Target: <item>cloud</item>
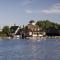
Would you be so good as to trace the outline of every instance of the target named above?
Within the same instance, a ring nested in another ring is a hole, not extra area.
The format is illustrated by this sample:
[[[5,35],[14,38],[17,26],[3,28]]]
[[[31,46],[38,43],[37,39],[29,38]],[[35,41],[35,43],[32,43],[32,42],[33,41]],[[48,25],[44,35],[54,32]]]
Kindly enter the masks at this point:
[[[26,13],[30,14],[33,13],[32,10],[27,9],[26,12]]]
[[[43,13],[48,14],[60,14],[60,3],[54,5],[48,9],[42,10]]]
[[[29,9],[25,10],[26,13],[31,14],[40,14],[41,13],[40,10],[32,10]]]
[[[32,14],[30,13],[41,14],[39,13],[43,14],[41,13],[46,14],[60,14],[60,3],[58,3],[52,6],[47,9],[42,10],[36,9],[38,10],[32,9],[34,10],[26,9],[26,13]]]

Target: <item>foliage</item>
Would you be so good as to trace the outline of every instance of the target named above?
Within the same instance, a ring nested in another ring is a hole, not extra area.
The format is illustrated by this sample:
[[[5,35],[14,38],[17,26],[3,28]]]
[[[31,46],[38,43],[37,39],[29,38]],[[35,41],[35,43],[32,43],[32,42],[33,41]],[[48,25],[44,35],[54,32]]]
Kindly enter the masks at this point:
[[[4,35],[5,33],[8,37],[10,33],[10,29],[9,26],[4,26],[2,31]]]
[[[43,30],[50,29],[59,29],[60,25],[56,23],[51,22],[47,20],[45,21],[37,21],[36,24],[37,25],[43,29]]]

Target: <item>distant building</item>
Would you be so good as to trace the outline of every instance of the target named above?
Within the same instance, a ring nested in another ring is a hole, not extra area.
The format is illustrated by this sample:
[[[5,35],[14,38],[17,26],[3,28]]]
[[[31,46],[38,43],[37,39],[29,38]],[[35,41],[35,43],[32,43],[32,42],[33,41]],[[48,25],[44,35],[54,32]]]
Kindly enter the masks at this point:
[[[10,31],[11,29],[10,35],[11,33],[11,36],[20,38],[18,37],[20,37],[20,33],[18,36],[17,32],[21,29],[20,28],[19,26],[11,26]]]
[[[42,27],[41,29],[37,24],[36,26],[35,22],[30,22],[27,26],[23,26],[23,28],[21,28],[18,26],[11,26],[10,30],[11,28],[11,35],[14,37],[18,37],[16,38],[20,37],[22,38],[29,37],[43,37],[45,34],[46,33],[42,31]]]
[[[33,37],[41,37],[45,35],[45,32],[42,31],[42,27],[41,29],[37,24],[36,26],[35,22],[31,22],[33,23],[29,23],[27,26],[27,32],[28,36]]]
[[[2,29],[0,29],[0,32],[2,32]]]
[[[2,32],[3,28],[0,27],[0,32]]]

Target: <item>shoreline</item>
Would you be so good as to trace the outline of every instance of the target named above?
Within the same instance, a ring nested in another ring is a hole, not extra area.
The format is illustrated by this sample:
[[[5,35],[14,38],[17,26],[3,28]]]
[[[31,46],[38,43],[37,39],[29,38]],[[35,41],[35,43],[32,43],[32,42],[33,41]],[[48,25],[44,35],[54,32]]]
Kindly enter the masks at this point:
[[[50,38],[54,39],[52,38],[57,39],[55,38],[60,39],[60,36],[46,36],[44,37],[24,37],[26,38],[15,37],[11,38],[13,37],[0,37],[0,39],[36,39],[34,40],[39,39],[45,39]]]

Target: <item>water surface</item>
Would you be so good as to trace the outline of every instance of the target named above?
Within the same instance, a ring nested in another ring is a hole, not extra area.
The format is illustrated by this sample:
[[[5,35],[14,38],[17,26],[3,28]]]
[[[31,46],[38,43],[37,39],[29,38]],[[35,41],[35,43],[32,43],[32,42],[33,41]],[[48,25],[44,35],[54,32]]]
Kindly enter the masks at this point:
[[[14,39],[10,40],[1,40],[0,38],[0,60],[60,60],[60,39],[48,39],[44,40],[46,39],[38,40],[33,40],[23,39],[15,40],[17,39],[12,40]]]

